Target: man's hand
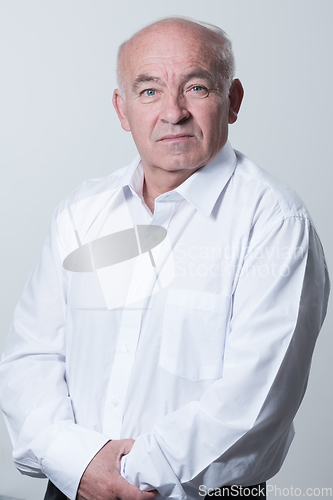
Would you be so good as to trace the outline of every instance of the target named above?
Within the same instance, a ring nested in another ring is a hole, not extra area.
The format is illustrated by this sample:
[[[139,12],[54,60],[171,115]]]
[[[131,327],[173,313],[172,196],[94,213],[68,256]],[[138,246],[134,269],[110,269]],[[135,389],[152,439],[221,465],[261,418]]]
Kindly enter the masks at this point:
[[[134,443],[133,439],[111,440],[98,452],[89,464],[81,478],[79,486],[76,500],[153,500],[157,494],[156,490],[145,492],[127,482],[120,474],[120,461],[122,456],[129,453]]]

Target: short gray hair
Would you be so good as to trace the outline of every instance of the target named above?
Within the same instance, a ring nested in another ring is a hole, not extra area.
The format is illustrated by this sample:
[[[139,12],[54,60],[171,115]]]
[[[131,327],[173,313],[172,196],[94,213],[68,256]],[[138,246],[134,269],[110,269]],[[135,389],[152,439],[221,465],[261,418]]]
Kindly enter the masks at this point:
[[[156,25],[171,24],[187,25],[196,29],[200,29],[204,28],[211,37],[209,43],[210,43],[210,47],[214,54],[218,73],[222,77],[223,85],[223,92],[228,93],[234,78],[235,68],[235,62],[231,40],[224,30],[212,24],[195,20],[187,17],[177,16],[170,17],[166,17],[149,24],[138,31],[131,37],[121,44],[118,50],[117,61],[117,81],[121,94],[125,97],[124,75],[121,65],[121,58],[125,47],[140,34],[152,27]]]

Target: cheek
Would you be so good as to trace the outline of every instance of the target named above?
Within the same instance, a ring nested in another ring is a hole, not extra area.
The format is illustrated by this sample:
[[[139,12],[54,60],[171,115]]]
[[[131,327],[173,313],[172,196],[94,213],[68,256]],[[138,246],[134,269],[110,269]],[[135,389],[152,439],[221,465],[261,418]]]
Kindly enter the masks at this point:
[[[142,138],[142,139],[146,138],[148,139],[153,129],[153,120],[151,114],[149,110],[143,109],[139,111],[132,111],[128,116],[130,126],[132,135],[138,138]]]
[[[219,136],[219,137],[223,136],[228,133],[228,115],[227,111],[225,107],[221,107],[221,109],[215,115],[212,121],[212,128],[214,134]]]
[[[224,125],[225,120],[222,119],[222,116],[216,113],[213,114],[209,113],[202,117],[202,126],[201,126],[204,136],[209,142],[213,142],[224,134],[225,128],[225,123]]]
[[[215,137],[221,135],[221,131],[224,130],[226,124],[228,123],[226,113],[225,107],[221,105],[218,105],[214,102],[208,102],[203,101],[192,113],[196,120],[195,120],[200,127],[207,140],[210,137]]]

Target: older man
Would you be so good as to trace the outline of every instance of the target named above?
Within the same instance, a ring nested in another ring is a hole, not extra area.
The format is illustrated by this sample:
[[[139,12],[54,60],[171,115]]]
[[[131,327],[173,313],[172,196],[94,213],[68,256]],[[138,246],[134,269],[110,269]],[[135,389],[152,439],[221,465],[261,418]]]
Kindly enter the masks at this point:
[[[261,484],[280,469],[293,436],[292,421],[304,394],[314,344],[325,315],[329,285],[322,248],[307,211],[297,195],[229,146],[227,125],[236,121],[243,95],[241,83],[233,78],[233,58],[229,39],[221,29],[184,19],[168,18],[144,28],[119,48],[119,89],[114,92],[113,103],[123,128],[132,133],[139,155],[128,168],[117,171],[106,178],[86,182],[64,201],[57,210],[41,256],[18,305],[1,367],[1,402],[13,442],[15,463],[23,473],[50,478],[48,498],[66,497],[79,500],[198,499],[225,485],[251,486],[253,496],[262,495]]]

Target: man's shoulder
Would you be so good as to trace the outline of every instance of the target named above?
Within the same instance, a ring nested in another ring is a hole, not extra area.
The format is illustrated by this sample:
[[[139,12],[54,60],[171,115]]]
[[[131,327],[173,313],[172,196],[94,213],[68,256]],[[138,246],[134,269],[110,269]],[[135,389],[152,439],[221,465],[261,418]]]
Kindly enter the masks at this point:
[[[70,204],[74,204],[85,199],[107,192],[117,190],[120,186],[119,182],[123,175],[130,166],[126,166],[116,170],[112,172],[106,176],[88,179],[81,184],[72,192],[66,197],[66,201]]]
[[[122,188],[122,179],[127,170],[133,165],[131,164],[115,170],[108,175],[101,177],[91,178],[83,182],[60,203],[56,210],[58,214],[71,207],[79,206],[81,202],[83,205],[89,204],[94,205],[97,200],[107,199]]]
[[[270,200],[270,204],[275,204],[283,217],[301,217],[309,218],[310,216],[304,203],[295,190],[269,172],[260,167],[253,161],[239,151],[235,150],[237,158],[237,167],[234,174],[236,179],[241,183],[245,185],[247,190],[257,202]]]
[[[128,184],[128,180],[131,176],[131,165],[121,168],[104,177],[88,179],[80,185],[61,202],[56,209],[53,216],[53,220],[51,225],[52,231],[56,236],[59,252],[62,260],[79,246],[106,234],[113,232],[111,228],[116,225],[114,220],[116,216],[110,218],[110,213],[117,214],[117,216],[124,214],[118,206],[123,206],[124,196],[123,187]]]

